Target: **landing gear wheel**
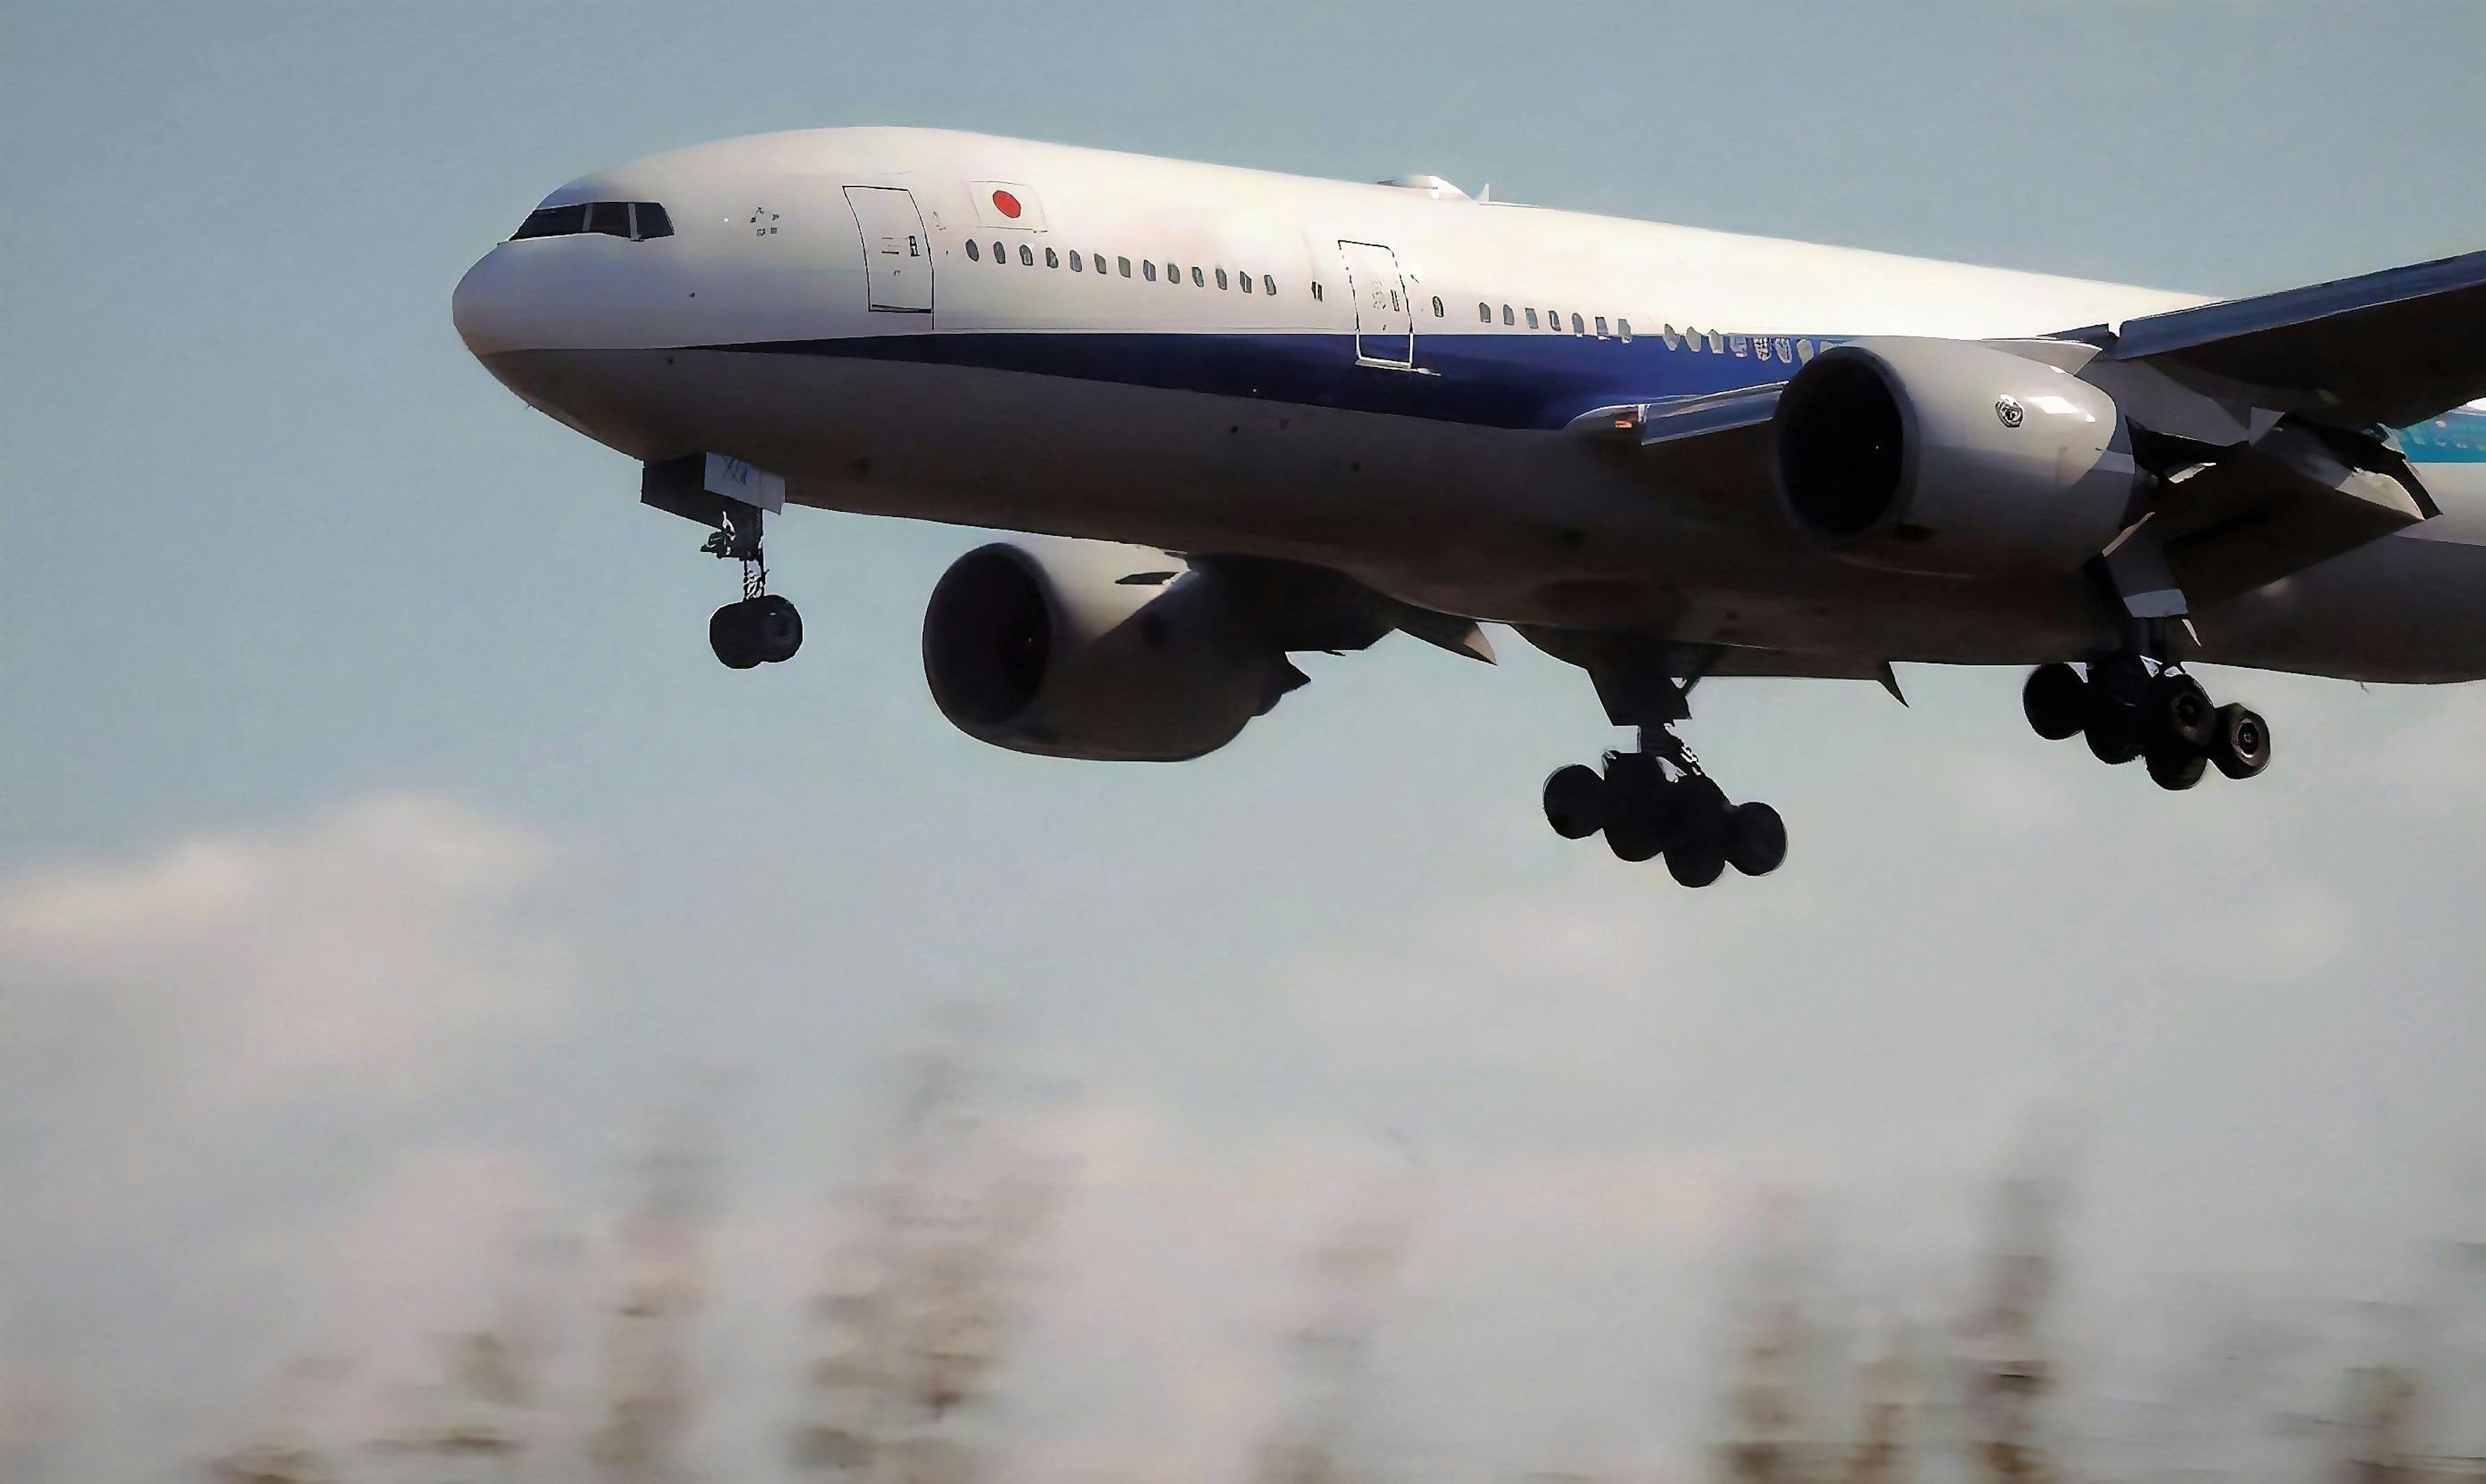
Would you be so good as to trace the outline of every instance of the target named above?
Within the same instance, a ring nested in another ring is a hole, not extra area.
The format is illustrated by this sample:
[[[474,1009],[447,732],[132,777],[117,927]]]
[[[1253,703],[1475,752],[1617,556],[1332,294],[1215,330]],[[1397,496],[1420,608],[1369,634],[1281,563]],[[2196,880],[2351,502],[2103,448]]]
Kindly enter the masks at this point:
[[[744,670],[791,658],[800,649],[803,634],[799,613],[787,599],[774,594],[764,594],[722,607],[711,616],[710,642],[717,658],[731,669]]]
[[[2036,734],[2047,740],[2064,740],[2082,731],[2087,711],[2087,683],[2070,665],[2058,662],[2040,666],[2030,674],[2023,688],[2024,714]]]
[[[2107,703],[2097,706],[2085,726],[2084,734],[2088,748],[2100,761],[2113,765],[2126,763],[2141,756],[2144,748],[2129,709]]]
[[[2209,760],[2199,752],[2177,743],[2164,742],[2150,747],[2146,754],[2146,766],[2150,777],[2162,788],[2174,792],[2189,789],[2200,782],[2207,770]]]
[[[2094,756],[2111,765],[2125,763],[2142,755],[2144,744],[2141,704],[2153,678],[2138,655],[2118,651],[2091,660],[2085,697],[2084,737]]]
[[[2165,744],[2188,752],[2198,752],[2208,746],[2214,729],[2216,709],[2202,686],[2187,674],[2162,673],[2151,681],[2143,694],[2141,712],[2144,734],[2153,748]]]
[[[1607,825],[1610,810],[1609,790],[1606,781],[1587,765],[1574,764],[1556,769],[1546,780],[1542,794],[1545,816],[1556,833],[1565,838],[1578,839],[1596,834]]]
[[[796,607],[785,597],[774,594],[764,594],[745,601],[753,611],[761,660],[767,663],[780,663],[789,659],[799,650],[803,640],[802,620]]]
[[[1691,888],[1704,887],[1716,881],[1726,868],[1730,809],[1715,783],[1701,775],[1681,780],[1674,790],[1675,828],[1664,850],[1668,871],[1679,884]]]
[[[1656,857],[1665,846],[1672,786],[1662,777],[1656,759],[1648,755],[1616,753],[1607,756],[1605,779],[1607,812],[1604,828],[1609,848],[1619,860],[1641,862]]]
[[[720,607],[711,617],[710,627],[711,647],[719,661],[731,669],[745,670],[755,668],[765,660],[760,623],[748,600]]]
[[[2235,703],[2218,708],[2206,756],[2222,774],[2234,781],[2257,776],[2267,766],[2272,756],[2270,734],[2265,721],[2256,713]]]
[[[1727,819],[1724,857],[1738,872],[1750,876],[1765,875],[1777,869],[1784,861],[1787,840],[1783,822],[1777,811],[1766,803],[1749,802],[1734,807]]]

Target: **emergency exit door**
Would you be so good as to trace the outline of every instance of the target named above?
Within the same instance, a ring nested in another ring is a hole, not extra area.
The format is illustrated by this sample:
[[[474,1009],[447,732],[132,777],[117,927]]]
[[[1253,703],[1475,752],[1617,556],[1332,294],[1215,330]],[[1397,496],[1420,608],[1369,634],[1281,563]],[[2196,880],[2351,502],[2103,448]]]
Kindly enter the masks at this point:
[[[870,310],[878,312],[930,314],[933,308],[933,271],[928,237],[911,193],[902,188],[849,186],[844,190],[857,220],[866,260]]]
[[[1341,240],[1339,244],[1347,274],[1349,290],[1355,306],[1358,362],[1402,369],[1412,368],[1413,316],[1412,306],[1395,252],[1388,246]]]

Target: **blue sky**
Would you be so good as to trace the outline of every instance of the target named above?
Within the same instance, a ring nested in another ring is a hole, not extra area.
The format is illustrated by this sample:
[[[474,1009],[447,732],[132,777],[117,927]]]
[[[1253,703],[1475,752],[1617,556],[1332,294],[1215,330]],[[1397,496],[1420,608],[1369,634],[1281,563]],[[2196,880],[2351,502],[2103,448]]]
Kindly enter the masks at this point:
[[[285,1354],[464,1322],[477,1232],[514,1209],[602,1231],[633,1122],[706,1075],[735,1086],[726,1122],[753,1416],[783,1398],[768,1317],[811,1262],[806,1213],[863,1158],[893,1058],[956,1002],[983,1003],[1086,1162],[1044,1341],[1081,1360],[1025,1388],[1025,1477],[1220,1469],[1254,1428],[1287,1245],[1412,1145],[1428,1194],[1372,1425],[1390,1446],[1492,1470],[1687,1459],[1708,1415],[1713,1282],[1759,1187],[1820,1191],[1884,1282],[1968,1247],[1976,1189],[2032,1109],[2070,1108],[2087,1128],[2083,1230],[2102,1357],[2174,1272],[2284,1273],[2353,1295],[2392,1295],[2479,1181],[2486,943],[2471,906],[2486,812],[2486,710],[2477,694],[2222,675],[2275,722],[2279,760],[2263,781],[2174,797],[2025,733],[2012,674],[1910,671],[1906,710],[1870,686],[1754,681],[1707,687],[1691,738],[1735,790],[1780,804],[1796,841],[1784,873],[1695,895],[1544,831],[1535,783],[1609,738],[1581,678],[1512,641],[1493,671],[1399,640],[1337,660],[1227,752],[1180,768],[1089,766],[1001,754],[950,730],[925,697],[915,647],[924,595],[975,533],[802,511],[774,543],[777,577],[810,620],[796,664],[732,675],[705,654],[704,615],[731,591],[688,527],[636,507],[633,468],[516,403],[463,353],[446,313],[456,276],[559,181],[659,149],[771,127],[932,124],[1359,179],[1427,170],[1509,199],[2202,290],[2244,293],[2486,245],[2473,171],[2486,15],[2473,7],[2111,4],[1574,8],[485,5],[12,6],[0,14],[0,1385],[68,1477],[132,1477],[232,1434]]]

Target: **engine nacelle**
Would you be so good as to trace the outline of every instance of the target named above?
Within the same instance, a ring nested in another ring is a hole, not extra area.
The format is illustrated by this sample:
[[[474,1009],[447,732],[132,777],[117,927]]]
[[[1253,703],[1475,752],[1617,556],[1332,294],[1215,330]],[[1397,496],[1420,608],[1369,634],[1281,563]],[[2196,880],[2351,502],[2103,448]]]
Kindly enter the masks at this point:
[[[957,559],[939,580],[926,608],[923,644],[926,678],[943,715],[969,735],[1017,752],[1099,760],[1185,760],[1217,750],[1304,679],[1240,594],[1161,550],[1032,536],[981,547]]]
[[[1796,373],[1781,395],[1772,428],[1777,489],[1790,518],[1847,561],[1902,571],[1965,576],[2071,571],[2101,551],[2125,525],[2137,478],[2120,414],[2107,394],[2054,366],[1975,342],[1885,337],[1826,349]]]

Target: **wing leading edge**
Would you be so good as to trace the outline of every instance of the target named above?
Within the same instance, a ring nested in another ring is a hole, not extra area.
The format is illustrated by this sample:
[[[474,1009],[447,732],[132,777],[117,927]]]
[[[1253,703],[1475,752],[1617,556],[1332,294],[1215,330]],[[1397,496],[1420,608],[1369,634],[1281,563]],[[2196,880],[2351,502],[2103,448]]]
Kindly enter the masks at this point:
[[[2220,302],[2068,332],[2063,338],[2095,343],[2113,360],[2144,362],[2181,380],[2194,371],[2279,396],[2254,398],[2257,402],[2349,426],[2407,426],[2486,394],[2486,250],[2258,296]]]

